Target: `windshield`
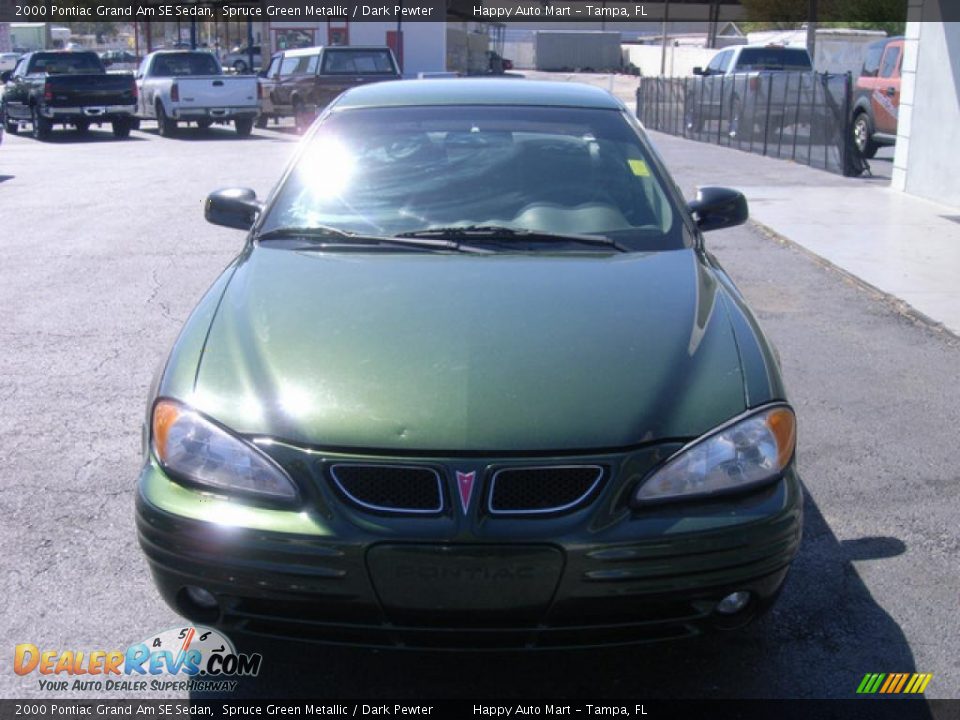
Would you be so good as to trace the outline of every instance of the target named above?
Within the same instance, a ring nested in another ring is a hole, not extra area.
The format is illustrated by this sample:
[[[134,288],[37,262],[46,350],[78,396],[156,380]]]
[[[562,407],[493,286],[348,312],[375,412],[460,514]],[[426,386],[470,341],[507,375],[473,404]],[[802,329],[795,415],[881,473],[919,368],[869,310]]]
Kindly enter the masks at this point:
[[[160,54],[155,58],[152,71],[152,75],[159,77],[184,76],[200,76],[221,74],[222,70],[219,63],[211,53],[202,52],[168,53]]]
[[[438,228],[498,227],[542,233],[593,234],[613,238],[630,250],[672,249],[686,246],[683,224],[647,147],[619,110],[548,107],[437,106],[397,108],[353,109],[332,113],[312,138],[278,192],[260,230],[325,226],[360,234],[394,235]]]
[[[326,50],[321,72],[325,74],[395,74],[395,69],[388,50],[368,49],[354,49],[339,48]]]
[[[100,60],[94,53],[82,53],[63,52],[59,53],[42,53],[33,56],[29,73],[65,74],[101,73],[104,69]]]
[[[796,49],[772,47],[773,48],[746,48],[741,50],[737,65],[737,70],[749,71],[770,70],[807,71],[812,69],[808,52],[804,49]]]

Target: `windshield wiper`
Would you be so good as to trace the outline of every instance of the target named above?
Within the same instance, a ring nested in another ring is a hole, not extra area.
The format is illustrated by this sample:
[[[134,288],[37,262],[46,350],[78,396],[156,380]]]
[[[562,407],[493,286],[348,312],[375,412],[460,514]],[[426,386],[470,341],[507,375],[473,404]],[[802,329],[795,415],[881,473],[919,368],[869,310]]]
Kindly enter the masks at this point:
[[[383,245],[431,250],[447,250],[457,252],[476,254],[490,254],[490,250],[462,244],[454,240],[437,238],[400,235],[394,236],[384,236],[350,232],[332,226],[320,225],[299,227],[292,226],[275,228],[257,234],[257,240],[285,239],[292,238],[346,240],[356,244],[364,244]]]
[[[434,227],[400,233],[396,237],[411,238],[441,238],[445,239],[458,238],[484,239],[493,240],[507,239],[538,243],[572,243],[613,248],[619,252],[630,252],[630,250],[611,237],[600,235],[559,233],[512,228],[507,226],[485,225]]]
[[[316,225],[314,226],[284,226],[265,231],[260,232],[256,235],[258,240],[293,238],[301,237],[306,238],[329,237],[347,238],[352,237],[351,233],[332,226],[322,225]]]

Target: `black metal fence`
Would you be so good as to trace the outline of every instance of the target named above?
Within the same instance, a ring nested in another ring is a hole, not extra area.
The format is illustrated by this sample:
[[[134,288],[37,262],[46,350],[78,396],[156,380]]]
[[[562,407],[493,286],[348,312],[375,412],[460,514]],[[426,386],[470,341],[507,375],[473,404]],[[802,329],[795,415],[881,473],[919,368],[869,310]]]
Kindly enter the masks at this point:
[[[637,116],[647,129],[793,161],[847,176],[861,175],[868,168],[853,142],[852,125],[852,75],[805,72],[767,72],[726,76],[701,76],[686,78],[642,77],[637,92]]]

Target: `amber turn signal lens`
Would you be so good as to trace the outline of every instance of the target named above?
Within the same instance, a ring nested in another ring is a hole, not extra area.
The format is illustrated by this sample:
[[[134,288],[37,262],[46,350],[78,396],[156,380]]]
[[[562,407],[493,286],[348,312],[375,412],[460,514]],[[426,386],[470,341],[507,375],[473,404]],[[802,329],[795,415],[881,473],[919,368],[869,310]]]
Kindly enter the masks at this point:
[[[166,461],[167,440],[169,431],[180,415],[181,411],[176,404],[168,401],[160,401],[154,407],[152,423],[152,433],[154,449],[160,461]]]
[[[777,458],[780,469],[784,468],[790,460],[794,452],[796,441],[796,421],[793,412],[786,408],[777,408],[767,414],[766,423],[777,442]]]

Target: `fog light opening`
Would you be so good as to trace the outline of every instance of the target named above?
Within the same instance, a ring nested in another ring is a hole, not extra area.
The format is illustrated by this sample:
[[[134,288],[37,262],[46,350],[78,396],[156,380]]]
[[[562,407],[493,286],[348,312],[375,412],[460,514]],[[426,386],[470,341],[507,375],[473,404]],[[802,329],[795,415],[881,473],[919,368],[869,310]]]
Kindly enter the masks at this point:
[[[218,619],[220,614],[219,600],[209,591],[197,586],[184,586],[177,595],[177,604],[180,611],[185,617],[191,620],[201,622],[212,622]]]
[[[736,591],[726,596],[720,600],[715,609],[718,614],[725,617],[731,617],[741,612],[749,606],[752,598],[752,593],[745,591]]]

